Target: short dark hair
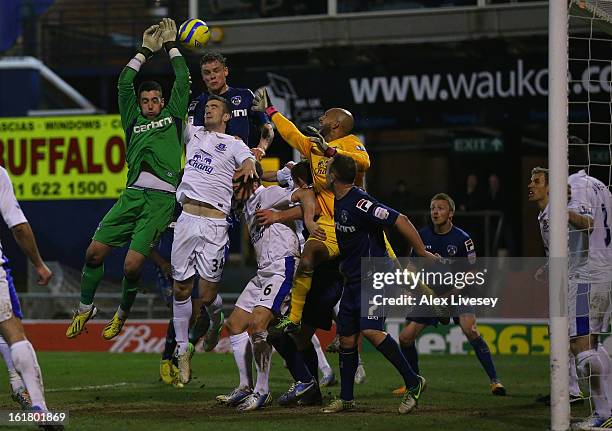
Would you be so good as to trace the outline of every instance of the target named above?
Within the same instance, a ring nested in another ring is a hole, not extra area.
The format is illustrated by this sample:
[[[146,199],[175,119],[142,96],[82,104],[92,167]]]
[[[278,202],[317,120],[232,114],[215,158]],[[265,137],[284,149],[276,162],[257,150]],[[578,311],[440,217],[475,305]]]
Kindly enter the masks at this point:
[[[341,182],[345,184],[350,184],[354,183],[356,177],[357,171],[357,167],[355,161],[350,157],[342,155],[335,155],[332,159],[330,163],[330,170],[335,176],[337,181]]]
[[[313,179],[312,175],[310,162],[306,160],[302,160],[294,165],[291,170],[291,175],[294,181],[294,182],[298,179],[302,180],[306,185],[313,185]]]
[[[230,114],[231,116],[231,108],[228,102],[224,97],[213,94],[210,94],[208,97],[207,102],[211,100],[216,100],[222,102],[223,107],[224,109],[224,113]]]
[[[158,82],[154,81],[144,81],[139,85],[138,90],[138,99],[139,99],[142,92],[147,91],[159,91],[161,97],[162,96],[163,96],[162,88],[160,84]]]
[[[200,69],[203,64],[209,63],[212,62],[217,61],[221,64],[226,67],[227,65],[227,59],[220,52],[216,51],[206,51],[202,56],[200,60]]]

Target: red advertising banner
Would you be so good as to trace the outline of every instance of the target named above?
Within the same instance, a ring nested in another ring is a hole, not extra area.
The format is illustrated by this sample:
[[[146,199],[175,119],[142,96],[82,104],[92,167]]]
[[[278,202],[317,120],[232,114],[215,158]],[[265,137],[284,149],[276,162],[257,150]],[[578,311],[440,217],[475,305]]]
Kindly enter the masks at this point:
[[[37,351],[104,351],[118,353],[129,352],[162,353],[164,346],[168,320],[160,319],[156,320],[128,320],[120,334],[112,340],[108,341],[103,339],[101,334],[107,322],[87,322],[86,331],[74,339],[66,339],[65,332],[70,320],[27,320],[23,322],[27,336]],[[223,353],[230,351],[229,338],[224,330],[221,339],[214,352]],[[324,349],[333,339],[335,332],[318,331],[317,335]]]

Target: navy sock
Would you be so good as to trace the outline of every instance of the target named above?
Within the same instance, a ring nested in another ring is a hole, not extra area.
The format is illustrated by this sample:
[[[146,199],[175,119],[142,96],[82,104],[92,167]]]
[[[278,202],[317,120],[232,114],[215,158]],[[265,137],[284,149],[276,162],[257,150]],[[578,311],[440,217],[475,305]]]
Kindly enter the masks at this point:
[[[318,383],[318,359],[316,351],[313,344],[311,342],[308,348],[299,352],[302,358],[310,373],[316,380]]]
[[[419,382],[415,373],[406,359],[403,355],[396,341],[388,334],[385,339],[376,347],[395,368],[396,368],[403,378],[407,388],[412,388],[418,385]]]
[[[418,357],[418,353],[414,342],[406,346],[401,345],[401,351],[404,356],[410,365],[413,371],[418,375],[420,375],[419,362]]]
[[[475,352],[477,357],[488,376],[490,380],[496,380],[497,376],[495,368],[489,348],[486,342],[482,337],[478,337],[478,338],[470,342]]]
[[[167,329],[164,350],[162,354],[162,360],[172,360],[173,356],[176,346],[175,331],[172,318],[170,320]]]
[[[290,336],[286,334],[281,334],[283,335],[272,337],[268,337],[268,341],[277,351],[287,364],[287,367],[292,376],[295,381],[310,382],[313,378],[297,349],[293,341]]]
[[[357,347],[350,349],[345,349],[341,347],[339,354],[339,359],[341,387],[340,398],[345,401],[351,401],[354,397],[353,390],[354,392],[354,380],[358,364],[358,352]]]

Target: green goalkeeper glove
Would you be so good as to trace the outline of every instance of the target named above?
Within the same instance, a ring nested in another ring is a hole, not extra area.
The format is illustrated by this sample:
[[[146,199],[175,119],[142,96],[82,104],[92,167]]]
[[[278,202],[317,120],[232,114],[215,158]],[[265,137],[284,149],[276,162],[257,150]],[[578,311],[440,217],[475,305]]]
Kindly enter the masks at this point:
[[[262,88],[257,89],[255,93],[252,105],[252,110],[266,113],[270,118],[274,113],[278,112],[272,104],[265,87],[260,87]]]

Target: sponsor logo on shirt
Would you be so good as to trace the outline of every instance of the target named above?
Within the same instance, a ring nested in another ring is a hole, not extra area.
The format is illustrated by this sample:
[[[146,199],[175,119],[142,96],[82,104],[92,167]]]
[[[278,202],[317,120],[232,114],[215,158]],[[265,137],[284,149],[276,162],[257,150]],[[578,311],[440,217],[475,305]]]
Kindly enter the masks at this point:
[[[345,226],[338,222],[335,222],[335,227],[337,231],[344,233],[354,233],[356,230],[355,226]]]
[[[240,105],[240,104],[242,100],[241,96],[234,96],[231,98],[231,102],[235,105]]]
[[[133,133],[137,134],[158,128],[162,128],[173,123],[172,118],[170,117],[166,117],[159,120],[155,120],[143,125],[137,125],[133,127]]]
[[[212,157],[200,153],[196,153],[193,157],[187,161],[187,164],[197,170],[205,172],[210,175],[213,171],[213,167],[211,166],[212,162]]]
[[[386,220],[387,219],[389,215],[389,211],[386,209],[381,207],[377,207],[374,211],[374,216],[382,220]]]
[[[373,203],[370,201],[366,199],[361,199],[357,202],[356,207],[362,211],[367,213],[369,209]]]
[[[237,110],[232,110],[232,118],[239,117],[247,117],[248,115],[247,109],[235,109]]]

